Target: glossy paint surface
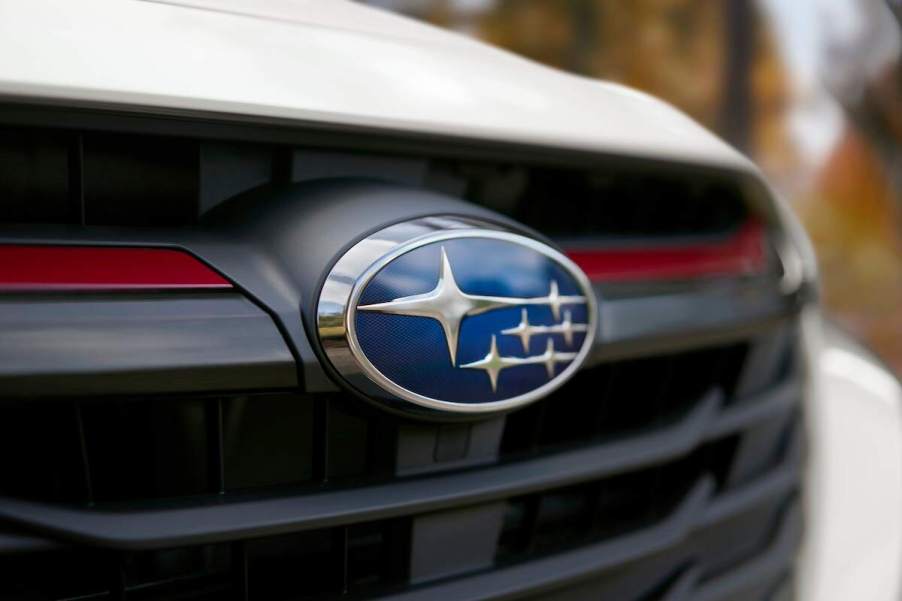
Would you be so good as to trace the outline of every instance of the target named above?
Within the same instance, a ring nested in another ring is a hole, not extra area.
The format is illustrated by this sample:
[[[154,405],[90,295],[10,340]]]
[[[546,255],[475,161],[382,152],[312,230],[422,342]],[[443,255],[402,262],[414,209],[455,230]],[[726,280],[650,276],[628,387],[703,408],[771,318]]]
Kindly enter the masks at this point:
[[[808,407],[809,429],[809,470],[806,494],[807,539],[800,563],[799,596],[800,601],[898,601],[902,587],[902,435],[902,387],[897,379],[867,352],[835,329],[820,330],[818,319],[813,316],[805,325],[813,378],[813,389]]]
[[[80,103],[166,113],[185,111],[361,127],[378,130],[442,135],[718,164],[750,171],[755,169],[745,158],[682,113],[654,98],[622,86],[565,74],[492,47],[432,27],[344,0],[187,0],[173,4],[135,0],[84,0],[77,2],[0,0],[0,96],[69,105]]]

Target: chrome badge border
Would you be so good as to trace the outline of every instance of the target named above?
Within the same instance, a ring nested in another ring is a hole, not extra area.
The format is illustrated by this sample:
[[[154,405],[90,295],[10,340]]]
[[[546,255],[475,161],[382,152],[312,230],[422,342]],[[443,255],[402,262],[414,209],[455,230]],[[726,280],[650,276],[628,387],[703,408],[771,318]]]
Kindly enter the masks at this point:
[[[597,299],[589,280],[579,267],[563,254],[547,245],[531,238],[502,229],[489,223],[468,219],[448,217],[428,217],[396,224],[371,235],[351,247],[333,266],[322,287],[317,306],[317,329],[322,348],[334,368],[353,387],[365,395],[387,402],[396,409],[411,409],[404,404],[413,404],[421,409],[458,414],[484,414],[517,408],[546,396],[561,386],[579,370],[592,348],[598,327]],[[501,240],[521,245],[552,259],[564,268],[577,280],[587,299],[588,327],[585,339],[575,358],[562,372],[543,385],[527,393],[499,401],[483,403],[464,403],[445,401],[418,394],[395,383],[379,371],[364,354],[357,341],[355,319],[359,297],[372,278],[384,267],[402,255],[428,244],[458,238],[477,238]]]

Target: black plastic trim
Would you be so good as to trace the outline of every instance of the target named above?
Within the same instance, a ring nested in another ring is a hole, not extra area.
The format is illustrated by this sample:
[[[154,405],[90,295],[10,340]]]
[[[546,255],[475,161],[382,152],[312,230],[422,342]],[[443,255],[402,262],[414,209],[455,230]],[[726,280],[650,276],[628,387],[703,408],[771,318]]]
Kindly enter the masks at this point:
[[[792,406],[800,394],[797,382],[791,381],[748,402],[767,404],[767,411],[753,412],[742,405],[718,412],[722,396],[718,390],[707,395],[687,417],[675,425],[647,435],[524,461],[491,467],[491,479],[480,469],[458,473],[399,481],[370,487],[325,492],[303,496],[231,501],[225,500],[213,505],[182,504],[160,509],[125,507],[114,509],[83,509],[0,497],[0,520],[8,521],[67,540],[117,548],[153,548],[198,544],[354,523],[495,500],[613,475],[641,467],[657,464],[688,453],[700,443],[727,434],[727,428],[717,426],[720,421],[728,421],[734,429],[744,428],[762,418],[779,414]],[[791,485],[795,479],[775,471]]]
[[[712,489],[711,481],[702,480],[665,522],[623,537],[581,548],[577,550],[491,572],[385,597],[393,601],[425,601],[433,599],[455,599],[459,601],[473,601],[509,599],[526,595],[538,595],[594,576],[603,571],[672,547],[688,537],[698,526],[697,518],[704,515],[703,507]],[[712,601],[731,598],[730,594],[743,588],[753,578],[771,574],[774,570],[786,568],[798,544],[801,521],[797,509],[791,508],[783,518],[776,536],[769,546],[748,565],[710,582],[686,597],[681,594],[693,591],[691,576],[680,586],[675,585],[666,601],[681,601],[685,599]],[[719,501],[715,500],[710,505],[715,508]]]
[[[599,298],[600,326],[593,351],[588,358],[588,364],[658,353],[684,350],[742,339],[789,321],[798,314],[799,306],[794,297],[781,294],[777,280],[760,278],[751,281],[731,280],[698,285],[689,290],[664,294],[650,294],[636,293],[628,297],[611,298],[606,296],[604,284],[595,285],[596,294]]]
[[[61,544],[49,539],[27,535],[3,532],[0,532],[0,556],[52,550],[62,547]]]
[[[722,601],[736,598],[739,593],[769,580],[775,579],[784,574],[790,569],[802,535],[802,521],[800,509],[796,506],[791,508],[777,537],[766,550],[760,553],[753,559],[723,575],[700,586],[691,598],[694,601]]]
[[[298,385],[294,359],[269,316],[241,295],[229,292],[197,293],[178,292],[95,295],[64,294],[0,297],[0,386],[5,401],[21,398],[123,394],[145,394],[292,388]]]

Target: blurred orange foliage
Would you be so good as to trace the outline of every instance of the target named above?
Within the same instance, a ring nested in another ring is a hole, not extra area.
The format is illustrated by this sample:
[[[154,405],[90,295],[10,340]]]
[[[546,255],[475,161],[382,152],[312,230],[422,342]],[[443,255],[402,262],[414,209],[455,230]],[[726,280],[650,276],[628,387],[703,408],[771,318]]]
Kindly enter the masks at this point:
[[[902,242],[889,181],[872,149],[853,128],[849,128],[821,171],[821,175],[812,194],[799,203],[799,210],[818,253],[825,306],[842,325],[861,336],[902,374]]]

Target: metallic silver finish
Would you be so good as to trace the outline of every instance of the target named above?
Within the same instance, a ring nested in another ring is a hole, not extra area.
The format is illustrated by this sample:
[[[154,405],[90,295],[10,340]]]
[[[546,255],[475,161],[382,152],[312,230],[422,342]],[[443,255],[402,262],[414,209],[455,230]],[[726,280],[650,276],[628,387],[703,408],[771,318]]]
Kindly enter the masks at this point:
[[[553,340],[549,339],[546,346],[546,350],[543,354],[527,357],[503,356],[498,352],[496,338],[493,334],[491,341],[490,349],[488,353],[483,359],[470,363],[462,365],[461,368],[478,369],[485,370],[490,379],[492,391],[497,391],[497,382],[500,372],[506,368],[527,365],[541,364],[545,365],[549,380],[555,377],[556,363],[572,361],[577,357],[576,353],[556,352]]]
[[[591,349],[598,326],[596,299],[589,281],[579,268],[561,253],[537,241],[482,222],[457,218],[423,218],[391,226],[359,242],[340,258],[327,277],[322,289],[317,310],[318,333],[325,353],[332,365],[352,387],[397,409],[418,409],[422,412],[481,414],[518,407],[545,396],[561,385],[578,370]],[[455,403],[423,396],[400,386],[383,375],[367,358],[360,347],[355,333],[356,309],[428,317],[438,320],[445,332],[450,354],[454,365],[460,322],[469,315],[476,315],[495,308],[524,305],[548,305],[557,319],[563,305],[587,303],[588,324],[584,324],[586,337],[578,352],[559,352],[551,345],[541,354],[531,357],[500,357],[494,344],[484,359],[460,367],[486,370],[493,388],[497,387],[497,377],[501,370],[517,365],[544,364],[549,373],[549,382],[526,394],[499,401],[484,403]],[[566,269],[578,281],[585,295],[559,295],[557,283],[552,281],[548,296],[529,298],[490,297],[466,294],[457,287],[450,264],[443,250],[438,284],[432,291],[383,303],[358,307],[359,298],[369,281],[384,267],[400,256],[424,245],[459,238],[483,238],[504,240],[527,247],[552,259]],[[555,376],[556,363],[572,362]]]
[[[529,352],[531,336],[546,334],[561,334],[568,346],[572,346],[574,334],[586,332],[588,326],[585,324],[573,323],[570,311],[565,311],[563,321],[559,324],[555,324],[550,326],[538,325],[533,325],[528,322],[528,311],[524,308],[522,312],[521,322],[515,327],[502,330],[502,334],[515,336],[519,337],[525,353]]]

